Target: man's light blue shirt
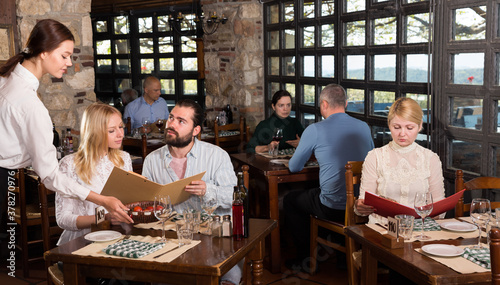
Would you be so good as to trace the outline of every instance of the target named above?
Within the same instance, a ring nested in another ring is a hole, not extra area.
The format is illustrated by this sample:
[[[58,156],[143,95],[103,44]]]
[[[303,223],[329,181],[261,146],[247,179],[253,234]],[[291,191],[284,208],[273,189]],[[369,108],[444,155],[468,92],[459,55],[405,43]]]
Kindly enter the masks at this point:
[[[184,177],[185,178],[195,175],[204,171],[206,172],[202,179],[207,185],[206,193],[203,199],[209,199],[216,196],[218,203],[218,207],[214,214],[221,215],[231,215],[234,186],[237,186],[237,179],[228,153],[219,147],[215,145],[201,141],[194,138],[195,142],[192,148],[187,155],[186,171]],[[167,184],[179,180],[175,172],[169,165],[172,160],[172,156],[167,145],[150,153],[144,160],[142,175],[150,180],[160,184]],[[191,208],[201,208],[201,199],[197,195],[192,195],[188,200],[174,207],[176,211],[180,212],[184,209]]]
[[[157,118],[166,119],[168,118],[169,114],[168,106],[166,101],[161,97],[150,105],[144,100],[144,96],[141,96],[133,101],[126,105],[123,118],[125,122],[129,116],[131,119],[131,123],[132,129],[138,128],[142,126],[142,117],[148,117],[152,124]]]
[[[367,124],[344,113],[336,113],[331,115],[326,119],[308,126],[304,131],[298,146],[293,156],[289,162],[289,168],[291,172],[296,172],[301,171],[313,152],[319,164],[319,178],[321,191],[320,196],[321,203],[329,208],[342,210],[345,209],[346,198],[345,181],[345,164],[349,161],[363,161],[370,150],[373,149],[374,145],[370,129]]]

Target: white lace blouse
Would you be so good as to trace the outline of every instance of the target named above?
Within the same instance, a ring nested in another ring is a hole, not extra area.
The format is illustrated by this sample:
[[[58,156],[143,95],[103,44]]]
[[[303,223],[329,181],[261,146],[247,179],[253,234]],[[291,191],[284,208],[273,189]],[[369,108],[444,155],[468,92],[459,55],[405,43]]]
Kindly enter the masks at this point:
[[[83,201],[75,198],[65,197],[56,192],[56,216],[57,224],[64,230],[57,244],[59,245],[86,234],[90,232],[90,228],[84,229],[78,229],[76,225],[77,216],[86,216],[95,214],[95,208],[99,206],[89,201]],[[64,173],[69,177],[94,192],[100,194],[110,174],[115,165],[109,160],[107,155],[102,158],[97,165],[90,186],[80,179],[76,173],[74,162],[74,153],[65,157],[61,160],[59,165],[60,171]],[[132,171],[132,164],[130,156],[127,152],[122,151],[121,155],[124,161],[123,169],[127,171]]]
[[[363,165],[359,198],[364,199],[366,191],[392,199],[403,205],[413,207],[415,193],[429,189],[433,197],[433,201],[437,201],[442,200],[445,196],[444,185],[440,158],[432,151],[414,143],[406,147],[402,147],[392,141],[390,143],[380,148],[376,148],[368,153]],[[387,223],[386,219],[374,213],[369,216],[369,223]]]

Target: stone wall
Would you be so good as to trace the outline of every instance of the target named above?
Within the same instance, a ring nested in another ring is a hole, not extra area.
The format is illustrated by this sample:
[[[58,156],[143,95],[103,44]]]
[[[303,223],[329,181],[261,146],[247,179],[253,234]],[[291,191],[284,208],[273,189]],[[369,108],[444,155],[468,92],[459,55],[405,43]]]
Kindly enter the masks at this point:
[[[96,101],[94,90],[95,81],[94,76],[91,20],[89,15],[91,7],[91,0],[17,0],[16,5],[16,12],[20,37],[20,47],[24,49],[28,37],[37,20],[51,18],[59,21],[67,26],[72,32],[75,38],[75,49],[72,57],[73,65],[61,79],[54,78],[48,74],[42,77],[38,91],[39,96],[47,108],[58,131],[64,128],[72,128],[75,134],[78,134],[79,126],[84,109],[90,104]]]
[[[206,104],[208,110],[214,109],[214,112],[208,112],[208,120],[213,121],[217,109],[230,104],[238,109],[234,112],[235,121],[239,121],[239,114],[245,116],[247,123],[253,130],[258,123],[264,119],[264,72],[263,49],[263,5],[257,0],[238,1],[220,0],[202,0],[202,8],[206,16],[215,11],[220,17],[223,13],[229,20],[225,25],[219,25],[219,29],[213,35],[204,35]]]

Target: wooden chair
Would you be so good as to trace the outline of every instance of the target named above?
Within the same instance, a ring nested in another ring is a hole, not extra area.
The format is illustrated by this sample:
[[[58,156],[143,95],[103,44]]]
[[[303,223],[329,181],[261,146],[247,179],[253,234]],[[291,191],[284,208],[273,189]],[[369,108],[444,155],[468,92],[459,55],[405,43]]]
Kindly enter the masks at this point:
[[[367,217],[360,217],[354,214],[354,210],[353,209],[356,198],[354,196],[354,184],[360,184],[361,178],[361,168],[364,161],[350,161],[345,165],[346,191],[347,198],[346,203],[345,219],[343,224],[319,218],[315,216],[311,216],[310,233],[310,249],[311,259],[310,266],[311,274],[315,274],[317,266],[317,256],[318,242],[346,254],[349,284],[359,284],[359,267],[355,266],[352,254],[356,249],[354,242],[352,239],[346,236],[344,231],[345,227],[359,223],[367,223]],[[345,245],[339,244],[318,236],[319,228],[323,228],[338,234],[345,236]]]
[[[489,234],[490,236],[490,258],[491,264],[492,280],[492,284],[495,285],[500,285],[500,229],[496,228],[492,228]]]
[[[140,140],[133,138],[124,138],[122,142],[122,149],[127,152],[131,155],[132,161],[133,171],[140,174],[142,173],[143,162],[147,154],[147,138],[145,134],[143,134]]]
[[[16,242],[16,249],[21,252],[21,260],[23,271],[23,277],[28,278],[29,276],[29,264],[43,259],[43,255],[38,255],[30,254],[30,251],[35,249],[36,245],[42,245],[42,239],[38,238],[36,231],[40,231],[41,224],[41,220],[39,208],[37,204],[27,204],[27,187],[32,188],[27,185],[35,185],[35,183],[27,183],[26,178],[28,178],[23,167],[15,173],[16,184],[14,191],[16,194],[16,206],[14,218],[15,222],[20,226],[20,232],[19,230],[20,237]],[[33,234],[31,240],[29,233]]]
[[[130,135],[132,133],[131,124],[131,118],[129,117],[127,117],[126,126],[126,131],[125,135]]]
[[[462,170],[457,170],[455,180],[455,191],[456,193],[464,189],[467,191],[472,190],[489,189],[487,190],[500,189],[500,178],[494,177],[478,177],[466,182],[464,182]],[[464,203],[464,197],[462,196],[457,203],[455,210],[455,218],[463,217],[465,213],[470,212],[470,203]],[[500,207],[500,202],[491,201],[491,209],[495,209]]]
[[[45,187],[43,183],[39,180],[38,189],[38,193],[40,202],[40,206],[42,225],[43,248],[45,252],[55,247],[58,240],[63,231],[64,230],[57,226],[55,208],[55,193]],[[48,285],[56,284],[57,285],[62,285],[64,282],[62,273],[59,269],[57,264],[51,264],[47,261],[45,261],[47,280]]]
[[[229,153],[243,152],[245,143],[245,121],[243,117],[244,116],[240,116],[240,120],[239,124],[235,123],[221,126],[218,126],[217,121],[214,122],[214,127],[215,145],[219,146],[225,150]],[[239,134],[222,136],[224,132],[239,132]]]

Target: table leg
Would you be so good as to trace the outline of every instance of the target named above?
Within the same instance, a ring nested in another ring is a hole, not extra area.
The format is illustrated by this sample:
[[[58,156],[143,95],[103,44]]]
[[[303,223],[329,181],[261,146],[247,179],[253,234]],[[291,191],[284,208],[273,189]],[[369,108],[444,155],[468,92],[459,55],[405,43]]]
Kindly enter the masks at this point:
[[[376,285],[377,283],[377,278],[378,264],[377,260],[373,257],[370,250],[365,247],[362,250],[362,256],[361,279],[361,284],[364,285]]]
[[[280,247],[280,234],[279,217],[278,194],[278,176],[268,176],[269,203],[270,219],[274,219],[278,222],[277,226],[271,233],[271,243],[270,253],[271,273],[277,273],[281,272]]]
[[[246,280],[246,284],[258,284],[256,285],[264,284],[263,279],[262,281],[263,276],[264,266],[263,267],[264,249],[264,242],[262,239],[252,250],[249,254],[249,256],[252,261],[252,282],[249,281],[251,280]]]

